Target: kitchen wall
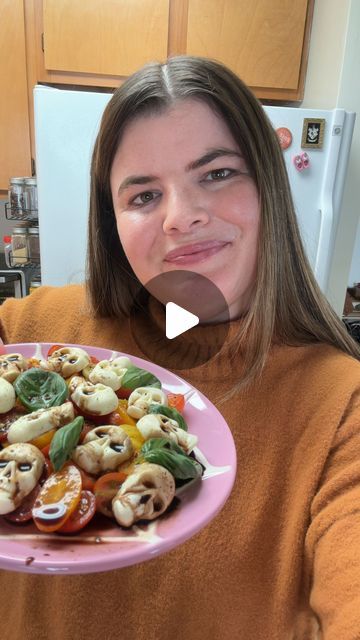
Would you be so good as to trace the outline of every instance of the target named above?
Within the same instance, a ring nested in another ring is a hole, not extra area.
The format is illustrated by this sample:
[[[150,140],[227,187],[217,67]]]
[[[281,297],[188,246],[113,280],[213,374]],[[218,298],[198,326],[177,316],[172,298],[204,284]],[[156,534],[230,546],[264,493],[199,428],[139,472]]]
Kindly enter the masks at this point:
[[[360,0],[316,0],[315,4],[304,98],[301,107],[332,108],[337,107],[346,109],[357,113],[342,210],[347,222],[339,230],[335,245],[333,267],[330,275],[329,298],[337,312],[342,314],[344,299],[334,292],[340,287],[344,287],[344,298],[346,285],[360,281],[360,186],[360,76],[359,71],[360,49]],[[354,246],[353,253],[344,247]]]

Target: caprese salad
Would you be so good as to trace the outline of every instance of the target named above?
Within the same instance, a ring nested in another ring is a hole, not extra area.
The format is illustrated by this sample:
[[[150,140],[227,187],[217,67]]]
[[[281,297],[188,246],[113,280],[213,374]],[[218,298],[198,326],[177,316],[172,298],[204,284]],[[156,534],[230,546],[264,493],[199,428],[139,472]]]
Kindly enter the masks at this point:
[[[184,415],[185,397],[180,394],[165,393],[159,379],[151,373],[134,365],[129,357],[121,356],[99,361],[80,347],[54,345],[49,350],[45,359],[26,358],[18,352],[0,355],[0,516],[13,523],[33,521],[38,529],[44,532],[74,533],[81,530],[100,512],[126,529],[140,521],[152,521],[165,513],[173,502],[178,489],[201,478],[204,469],[193,454],[198,438],[189,432]]]

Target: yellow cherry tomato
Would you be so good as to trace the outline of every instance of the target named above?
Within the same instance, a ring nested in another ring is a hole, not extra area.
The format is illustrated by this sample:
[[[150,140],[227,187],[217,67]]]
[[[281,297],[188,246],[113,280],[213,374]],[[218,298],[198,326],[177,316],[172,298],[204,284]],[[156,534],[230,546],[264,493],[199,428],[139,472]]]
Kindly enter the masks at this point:
[[[60,470],[51,474],[41,488],[32,510],[32,514],[34,522],[40,531],[51,532],[55,531],[61,527],[73,512],[76,508],[80,500],[82,485],[81,473],[77,467],[72,464],[67,464]]]
[[[42,449],[50,443],[52,439],[56,432],[56,429],[52,429],[48,431],[29,442],[33,445],[40,449]]]
[[[118,405],[116,412],[120,415],[121,421],[121,427],[123,423],[124,424],[131,425],[136,425],[136,421],[130,416],[129,416],[127,412],[128,402],[126,399],[120,399]]]
[[[129,436],[135,451],[139,451],[144,443],[145,441],[141,433],[136,426],[137,425],[127,424],[120,424],[121,427],[127,434]]]

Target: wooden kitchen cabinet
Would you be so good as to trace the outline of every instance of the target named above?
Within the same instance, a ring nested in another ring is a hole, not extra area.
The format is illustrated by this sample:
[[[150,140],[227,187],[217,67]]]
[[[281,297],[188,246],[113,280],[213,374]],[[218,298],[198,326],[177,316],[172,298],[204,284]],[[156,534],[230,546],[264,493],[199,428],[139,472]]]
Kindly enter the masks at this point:
[[[105,87],[118,86],[122,79],[147,61],[165,59],[167,55],[186,53],[214,58],[224,62],[243,78],[260,99],[298,101],[302,99],[314,0],[198,0],[77,0],[26,0],[34,5],[36,39],[37,81]],[[42,34],[43,51],[39,48]]]
[[[234,0],[189,0],[186,50],[188,54],[215,58],[225,63],[263,98],[292,96],[292,92],[297,99],[301,97],[300,75],[303,55],[306,56],[307,19],[307,12],[312,9],[308,0]]]
[[[27,82],[27,70],[25,48],[25,32],[23,0],[0,0],[0,73],[2,94],[0,104],[0,142],[1,146],[0,161],[0,191],[7,191],[10,177],[15,176],[31,176],[31,161],[29,116]]]

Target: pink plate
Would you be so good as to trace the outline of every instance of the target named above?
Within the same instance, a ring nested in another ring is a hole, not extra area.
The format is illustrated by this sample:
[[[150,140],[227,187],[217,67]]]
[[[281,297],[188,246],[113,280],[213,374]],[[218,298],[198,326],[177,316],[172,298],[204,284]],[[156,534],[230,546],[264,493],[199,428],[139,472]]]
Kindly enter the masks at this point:
[[[90,523],[86,529],[73,536],[41,533],[33,524],[15,525],[0,517],[0,568],[24,572],[48,574],[71,574],[107,571],[146,561],[166,552],[187,540],[210,522],[222,508],[230,493],[235,479],[236,467],[236,452],[230,429],[217,409],[204,395],[181,378],[161,367],[130,355],[93,347],[82,346],[89,354],[101,359],[108,359],[121,355],[128,355],[134,364],[153,373],[161,380],[164,391],[186,394],[186,406],[184,413],[190,432],[198,436],[197,458],[207,467],[202,480],[182,493],[177,508],[150,524],[135,527],[130,531],[125,531],[105,517],[95,525]],[[6,345],[6,353],[18,352],[27,357],[45,358],[51,344],[29,344]]]

